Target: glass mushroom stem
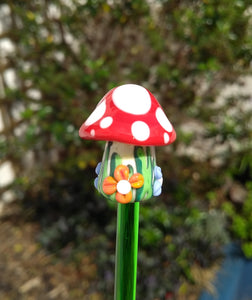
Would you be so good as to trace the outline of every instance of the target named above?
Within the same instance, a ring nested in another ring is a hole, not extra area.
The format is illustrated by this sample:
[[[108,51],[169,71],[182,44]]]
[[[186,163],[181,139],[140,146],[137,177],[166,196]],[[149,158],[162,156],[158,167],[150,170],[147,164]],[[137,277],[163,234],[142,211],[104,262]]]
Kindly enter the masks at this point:
[[[102,162],[97,165],[96,172],[98,177],[95,181],[96,188],[107,198],[118,202],[117,215],[117,228],[116,249],[115,272],[115,277],[114,300],[135,300],[136,296],[137,268],[138,237],[139,223],[139,209],[140,201],[148,199],[161,193],[162,177],[161,169],[156,166],[155,149],[153,146],[139,146],[117,142],[107,142],[104,151]]]
[[[105,197],[109,199],[123,204],[133,202],[137,202],[149,199],[154,195],[155,197],[161,193],[162,177],[161,169],[156,166],[155,150],[153,146],[139,146],[117,142],[107,142],[106,144],[102,161],[98,166],[98,177],[95,184],[99,192]]]

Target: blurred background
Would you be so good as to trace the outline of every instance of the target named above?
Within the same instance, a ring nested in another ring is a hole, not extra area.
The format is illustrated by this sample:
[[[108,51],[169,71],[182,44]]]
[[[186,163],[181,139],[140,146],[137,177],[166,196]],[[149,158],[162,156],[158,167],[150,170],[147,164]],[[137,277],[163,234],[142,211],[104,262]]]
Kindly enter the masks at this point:
[[[104,142],[82,141],[78,135],[78,129],[107,91],[120,84],[131,83],[143,85],[156,96],[176,130],[178,139],[170,146],[157,148],[157,160],[164,173],[164,188],[161,196],[141,204],[140,218],[137,299],[156,300],[179,299],[198,299],[202,290],[216,293],[212,280],[222,264],[225,245],[235,244],[247,259],[252,259],[252,85],[251,69],[252,49],[252,5],[250,0],[131,0],[36,0],[32,1],[2,0],[0,4],[0,298],[4,300],[84,299],[100,300],[113,298],[116,215],[116,205],[98,195],[93,186],[95,165],[102,159]]]

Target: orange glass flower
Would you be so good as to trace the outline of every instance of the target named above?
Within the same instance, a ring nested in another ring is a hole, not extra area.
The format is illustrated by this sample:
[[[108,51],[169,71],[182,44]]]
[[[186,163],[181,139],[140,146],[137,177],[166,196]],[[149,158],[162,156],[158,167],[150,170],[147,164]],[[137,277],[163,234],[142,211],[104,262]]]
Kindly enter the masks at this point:
[[[102,188],[104,193],[108,195],[112,195],[112,194],[116,193],[116,201],[123,204],[128,203],[132,200],[132,188],[133,188],[137,189],[142,187],[144,183],[144,178],[142,174],[138,173],[133,174],[129,179],[129,169],[127,166],[123,165],[118,165],[114,171],[114,177],[110,176],[106,177],[103,182]]]

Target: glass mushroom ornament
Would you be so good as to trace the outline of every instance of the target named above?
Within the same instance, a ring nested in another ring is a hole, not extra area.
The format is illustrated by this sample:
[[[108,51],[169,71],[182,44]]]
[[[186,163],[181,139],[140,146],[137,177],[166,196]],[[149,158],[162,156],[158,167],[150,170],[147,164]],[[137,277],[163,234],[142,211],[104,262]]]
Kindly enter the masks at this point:
[[[133,84],[127,84],[111,89],[100,101],[93,112],[80,128],[79,134],[82,139],[103,140],[107,141],[104,152],[102,161],[97,165],[96,170],[97,177],[95,180],[95,186],[102,195],[109,199],[123,204],[142,201],[161,194],[162,188],[162,175],[161,168],[156,165],[155,150],[154,146],[162,146],[170,144],[176,139],[176,134],[174,129],[157,100],[148,90],[141,86]]]

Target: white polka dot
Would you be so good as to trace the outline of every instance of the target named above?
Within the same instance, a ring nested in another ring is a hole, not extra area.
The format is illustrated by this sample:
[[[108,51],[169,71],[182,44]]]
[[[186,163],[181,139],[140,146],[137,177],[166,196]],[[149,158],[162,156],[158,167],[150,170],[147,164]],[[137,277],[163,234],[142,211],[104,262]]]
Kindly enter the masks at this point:
[[[144,141],[148,139],[150,135],[150,129],[148,125],[144,122],[140,121],[137,121],[133,123],[131,127],[131,131],[134,138],[139,141]]]
[[[95,130],[93,128],[90,133],[93,138],[95,135]]]
[[[111,117],[107,117],[103,118],[100,122],[100,127],[104,129],[109,127],[112,123],[113,122],[113,118]]]
[[[168,133],[164,133],[164,142],[166,145],[169,141],[169,137]]]
[[[156,117],[161,126],[167,131],[170,132],[172,132],[172,126],[170,122],[163,111],[159,106],[156,111]]]
[[[131,186],[129,182],[130,181],[124,180],[120,180],[117,184],[117,191],[122,194],[124,195],[128,194],[131,190]]]
[[[91,125],[97,121],[102,118],[106,110],[106,101],[102,101],[95,109],[89,117],[85,122],[86,127]]]
[[[149,94],[147,90],[144,88],[140,86],[132,84],[126,84],[115,89],[112,95],[112,97],[113,101],[117,108],[127,113],[129,113],[135,115],[143,115],[147,113],[150,109],[151,107],[151,99]]]

